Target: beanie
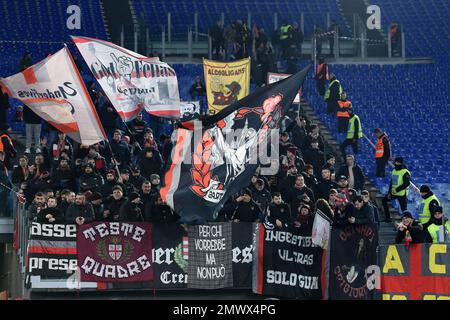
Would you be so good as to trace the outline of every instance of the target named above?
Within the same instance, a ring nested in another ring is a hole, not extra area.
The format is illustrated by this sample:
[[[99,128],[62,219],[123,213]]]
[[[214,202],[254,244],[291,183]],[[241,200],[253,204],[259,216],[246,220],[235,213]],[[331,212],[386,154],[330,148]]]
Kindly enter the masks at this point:
[[[131,192],[128,197],[130,202],[140,197],[140,195],[136,192]]]
[[[422,185],[420,188],[420,193],[427,193],[431,191],[430,187],[427,185]]]

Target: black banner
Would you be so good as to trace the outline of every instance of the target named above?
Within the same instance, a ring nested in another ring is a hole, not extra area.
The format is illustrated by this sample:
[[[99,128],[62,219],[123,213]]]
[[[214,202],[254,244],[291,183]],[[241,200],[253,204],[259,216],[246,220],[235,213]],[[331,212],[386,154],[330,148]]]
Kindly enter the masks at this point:
[[[44,224],[33,222],[30,227],[29,232],[27,266],[27,275],[50,277],[56,277],[66,278],[70,276],[77,268],[76,225]]]
[[[253,240],[256,224],[250,223],[232,223],[232,235],[233,257],[233,286],[236,288],[252,288],[253,249]]]
[[[267,229],[261,224],[256,227],[255,256],[253,277],[253,291],[260,294],[301,299],[322,299],[322,286],[321,282],[322,266],[322,256],[323,250],[312,243],[311,234],[296,228],[281,228]]]
[[[376,291],[370,284],[372,272],[376,269],[377,263],[377,256],[376,249],[378,245],[378,234],[375,225],[348,225],[340,228],[333,228],[331,234],[330,260],[329,281],[328,299],[343,300],[368,300],[375,299]]]

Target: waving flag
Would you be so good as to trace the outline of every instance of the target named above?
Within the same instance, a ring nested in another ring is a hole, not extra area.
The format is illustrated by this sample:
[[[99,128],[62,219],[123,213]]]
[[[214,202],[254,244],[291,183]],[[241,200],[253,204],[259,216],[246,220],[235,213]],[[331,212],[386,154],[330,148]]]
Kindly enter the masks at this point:
[[[97,39],[85,37],[71,37],[96,79],[119,114],[124,121],[132,120],[144,108],[148,113],[158,116],[174,118],[180,118],[180,102],[176,72],[166,63],[162,62],[157,58],[149,58],[116,45],[112,43]]]
[[[284,80],[256,90],[253,94],[226,108],[214,115],[205,117],[200,121],[183,122],[173,135],[174,145],[171,158],[165,176],[164,186],[161,190],[161,196],[178,214],[186,216],[201,216],[208,220],[212,220],[228,198],[249,184],[251,177],[259,165],[266,165],[273,166],[272,157],[266,158],[270,162],[264,162],[259,156],[269,149],[268,135],[278,128],[278,124],[291,105],[311,66]],[[274,159],[276,164],[279,158],[276,152]],[[271,150],[271,157],[275,151]]]
[[[19,100],[30,107],[35,113],[59,130],[78,142],[87,145],[92,145],[105,139],[105,134],[97,113],[68,49],[65,47],[53,55],[17,74],[9,77],[0,79],[0,84],[11,97]]]

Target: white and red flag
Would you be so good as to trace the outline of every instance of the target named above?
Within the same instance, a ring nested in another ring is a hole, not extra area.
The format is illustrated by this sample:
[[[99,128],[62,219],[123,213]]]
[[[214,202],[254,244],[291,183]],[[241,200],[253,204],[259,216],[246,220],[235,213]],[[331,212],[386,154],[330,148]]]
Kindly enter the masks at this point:
[[[180,100],[176,73],[172,67],[156,58],[149,58],[109,42],[93,38],[72,36],[72,39],[95,78],[123,120],[130,121],[143,109],[152,115],[171,118],[180,118]]]
[[[66,133],[69,137],[82,144],[89,145],[105,140],[105,133],[94,106],[67,47],[65,47],[53,55],[19,73],[6,78],[0,78],[0,84],[10,97],[17,99],[28,106],[38,115],[60,131]]]

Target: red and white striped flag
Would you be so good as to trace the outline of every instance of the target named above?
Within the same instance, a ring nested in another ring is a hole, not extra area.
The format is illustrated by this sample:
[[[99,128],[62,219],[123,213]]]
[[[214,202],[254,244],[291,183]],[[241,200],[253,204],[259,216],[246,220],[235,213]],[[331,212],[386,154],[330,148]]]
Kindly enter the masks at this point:
[[[104,140],[106,136],[94,106],[67,47],[65,47],[53,55],[19,73],[6,78],[0,78],[0,84],[10,97],[17,99],[27,105],[38,115],[56,128],[76,141],[85,145],[91,145]]]

